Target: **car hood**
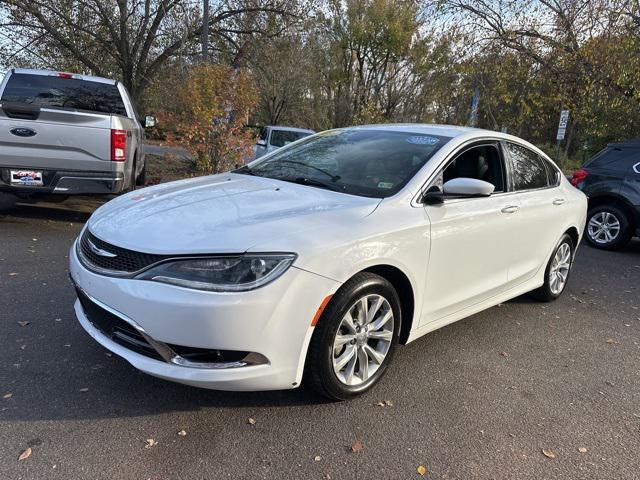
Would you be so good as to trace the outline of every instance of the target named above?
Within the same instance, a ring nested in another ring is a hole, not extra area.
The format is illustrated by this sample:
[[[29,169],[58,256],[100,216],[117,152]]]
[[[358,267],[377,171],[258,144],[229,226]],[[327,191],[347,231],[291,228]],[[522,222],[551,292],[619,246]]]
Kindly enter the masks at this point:
[[[89,220],[88,227],[92,233],[106,242],[128,249],[157,254],[239,253],[288,234],[314,228],[329,235],[336,222],[354,222],[370,214],[379,203],[379,199],[360,197],[266,178],[235,174],[218,174],[159,185],[132,192],[109,202],[98,209]]]

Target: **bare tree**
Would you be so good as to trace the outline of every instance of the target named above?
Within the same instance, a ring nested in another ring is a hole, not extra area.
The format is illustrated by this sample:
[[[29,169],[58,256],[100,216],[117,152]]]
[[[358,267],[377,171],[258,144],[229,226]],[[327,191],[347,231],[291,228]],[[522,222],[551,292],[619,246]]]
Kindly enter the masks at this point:
[[[138,102],[152,79],[173,56],[193,50],[196,54],[198,40],[203,31],[201,0],[0,0],[0,36],[20,39],[20,43],[11,45],[13,51],[5,56],[4,63],[21,60],[56,68],[67,65],[76,65],[93,74],[120,78]],[[220,42],[237,45],[239,37],[265,33],[268,28],[267,16],[277,16],[283,20],[294,17],[296,11],[289,0],[222,0],[211,2],[207,28],[210,36]]]

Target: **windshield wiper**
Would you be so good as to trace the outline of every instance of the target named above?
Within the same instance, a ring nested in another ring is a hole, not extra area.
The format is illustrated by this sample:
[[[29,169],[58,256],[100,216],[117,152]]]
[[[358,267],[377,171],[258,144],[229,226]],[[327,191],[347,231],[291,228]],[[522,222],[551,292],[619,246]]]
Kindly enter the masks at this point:
[[[279,163],[283,163],[290,164],[299,165],[310,168],[322,173],[330,178],[332,182],[337,182],[341,177],[333,174],[325,170],[320,168],[313,165],[307,164],[306,163],[292,160],[280,160]],[[276,163],[278,162],[273,162]]]
[[[243,166],[232,171],[234,173],[250,175],[254,176],[258,176],[257,174],[253,172],[251,168],[246,165],[243,165]]]
[[[334,191],[339,191],[344,192],[346,186],[337,185],[332,183],[328,183],[317,180],[304,177],[299,177],[295,178],[278,178],[281,180],[299,184],[304,185],[312,186],[326,189]]]

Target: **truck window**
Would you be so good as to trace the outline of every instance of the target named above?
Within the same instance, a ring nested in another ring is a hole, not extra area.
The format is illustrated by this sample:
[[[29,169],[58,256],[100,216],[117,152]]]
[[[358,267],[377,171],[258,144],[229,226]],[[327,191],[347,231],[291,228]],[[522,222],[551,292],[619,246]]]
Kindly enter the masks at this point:
[[[115,84],[108,84],[71,78],[28,74],[12,74],[9,79],[2,94],[0,101],[25,103],[45,108],[61,108],[74,109],[107,114],[127,115],[125,107],[119,91]]]
[[[299,139],[311,135],[308,133],[304,132],[281,130],[276,130],[274,129],[271,134],[271,138],[270,143],[272,146],[281,147],[287,144],[295,141]]]

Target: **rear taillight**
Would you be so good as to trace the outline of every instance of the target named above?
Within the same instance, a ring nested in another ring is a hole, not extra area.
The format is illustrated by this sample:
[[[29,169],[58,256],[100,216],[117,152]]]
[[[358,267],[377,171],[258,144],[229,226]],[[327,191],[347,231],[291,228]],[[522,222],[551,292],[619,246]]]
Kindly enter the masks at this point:
[[[126,145],[127,133],[125,130],[111,129],[111,161],[116,161],[120,162],[125,160]]]
[[[570,182],[575,187],[577,187],[581,182],[585,180],[588,175],[587,171],[583,169],[579,169],[574,172]]]
[[[64,78],[69,79],[73,78],[73,74],[71,73],[62,72],[58,72],[57,75],[60,78]]]

